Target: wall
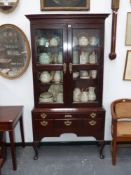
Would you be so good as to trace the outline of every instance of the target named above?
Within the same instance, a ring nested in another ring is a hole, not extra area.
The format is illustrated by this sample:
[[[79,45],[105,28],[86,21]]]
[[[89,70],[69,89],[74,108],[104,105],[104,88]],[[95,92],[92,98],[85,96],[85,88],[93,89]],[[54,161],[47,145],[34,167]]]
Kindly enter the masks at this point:
[[[125,47],[125,41],[126,17],[128,11],[131,11],[131,5],[128,0],[121,0],[119,13],[118,14],[117,38],[117,45],[116,47],[117,59],[113,61],[109,60],[108,56],[110,52],[111,32],[111,15],[106,19],[105,26],[105,53],[104,57],[105,61],[104,66],[104,82],[103,101],[103,105],[106,110],[106,116],[105,137],[106,141],[111,139],[110,130],[111,120],[110,107],[110,103],[115,99],[124,97],[131,98],[131,82],[124,81],[122,80],[123,76],[124,67],[125,63],[126,51],[131,48],[131,47]],[[31,112],[33,105],[34,101],[33,100],[32,63],[30,62],[29,68],[27,70],[24,75],[19,78],[15,80],[7,80],[0,76],[0,105],[24,105],[24,126],[25,136],[26,142],[32,142],[32,133]],[[20,0],[18,6],[13,13],[7,14],[0,13],[0,25],[8,23],[14,24],[21,28],[25,33],[30,43],[30,24],[28,20],[25,16],[25,14],[36,14],[55,13],[53,12],[40,12],[40,0]],[[91,10],[86,12],[78,12],[81,13],[111,13],[111,0],[91,0]],[[67,141],[74,140],[72,141],[81,140],[88,140],[88,138],[77,138],[71,134],[65,134],[58,138],[47,138],[44,140],[53,141]],[[20,135],[19,130],[17,125],[16,130],[17,130],[16,135],[16,141],[19,142],[20,140]],[[70,13],[68,12],[54,12],[57,13]],[[72,13],[78,13],[76,12],[69,12]]]

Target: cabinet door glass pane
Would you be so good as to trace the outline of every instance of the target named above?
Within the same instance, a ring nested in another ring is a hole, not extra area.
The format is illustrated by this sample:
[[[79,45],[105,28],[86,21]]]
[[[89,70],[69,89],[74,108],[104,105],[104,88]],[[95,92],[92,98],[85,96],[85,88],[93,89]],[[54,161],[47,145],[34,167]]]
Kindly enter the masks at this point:
[[[63,72],[61,71],[41,71],[43,72],[39,72],[39,82],[41,86],[40,87],[39,103],[63,103]]]
[[[36,36],[35,43],[36,41],[37,56],[36,54],[37,59],[37,63],[40,64],[45,64],[43,65],[50,64],[62,64],[63,62],[63,43],[63,33],[62,29],[41,29],[36,31]]]
[[[73,39],[72,43],[73,47],[73,61],[72,59],[73,64],[96,64],[98,63],[98,59],[97,54],[98,56],[98,50],[100,46],[99,35],[99,30],[91,29],[77,29],[73,30]]]
[[[73,103],[93,103],[97,102],[98,98],[97,96],[98,86],[97,87],[98,81],[98,69],[99,59],[100,47],[99,30],[95,29],[74,29],[73,31],[72,44],[73,45],[72,52],[72,62],[75,66],[73,69],[73,73],[72,77],[73,81]]]

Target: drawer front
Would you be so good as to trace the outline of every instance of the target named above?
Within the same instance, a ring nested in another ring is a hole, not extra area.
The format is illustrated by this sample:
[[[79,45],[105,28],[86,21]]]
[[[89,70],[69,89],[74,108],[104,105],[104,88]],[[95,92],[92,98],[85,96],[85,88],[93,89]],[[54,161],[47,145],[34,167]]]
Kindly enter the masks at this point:
[[[54,120],[54,128],[81,128],[85,125],[83,125],[83,120],[79,119],[60,119],[62,120],[56,119],[58,120]]]
[[[36,119],[32,121],[33,125],[33,134],[34,138],[41,138],[45,136],[47,137],[51,135],[53,132],[53,120],[38,120]]]
[[[36,112],[38,113],[33,113],[33,118],[36,119],[72,119],[74,118],[79,119],[86,118],[93,119],[98,118],[104,116],[104,113],[91,112],[87,113],[72,113],[74,112],[67,113],[69,112],[65,113],[60,113],[56,112],[52,113],[42,112]]]
[[[84,125],[83,120],[79,119],[67,119],[59,120],[60,119],[54,121],[54,132],[59,134],[60,136],[60,134],[69,133],[73,133],[77,134],[81,133],[82,129],[83,131],[83,127]]]
[[[103,138],[104,140],[104,128],[105,122],[104,118],[99,118],[97,119],[91,119],[93,120],[88,119],[84,119],[84,129],[88,136],[89,135],[94,136],[98,138],[99,140],[99,138]]]

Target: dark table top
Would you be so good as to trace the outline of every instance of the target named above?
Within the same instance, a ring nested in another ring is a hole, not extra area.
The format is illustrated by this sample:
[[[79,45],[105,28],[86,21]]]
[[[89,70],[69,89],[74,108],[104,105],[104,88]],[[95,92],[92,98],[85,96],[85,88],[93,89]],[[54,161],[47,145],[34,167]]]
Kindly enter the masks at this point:
[[[23,110],[23,106],[0,106],[0,122],[13,122],[17,120],[17,118],[19,118],[20,117]]]

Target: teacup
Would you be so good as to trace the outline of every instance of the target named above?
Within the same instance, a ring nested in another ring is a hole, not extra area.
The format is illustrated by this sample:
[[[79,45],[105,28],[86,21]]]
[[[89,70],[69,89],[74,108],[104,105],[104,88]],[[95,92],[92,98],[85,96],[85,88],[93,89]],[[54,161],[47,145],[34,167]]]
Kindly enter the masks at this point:
[[[88,71],[84,70],[80,71],[80,77],[89,77]]]
[[[79,77],[79,72],[75,72],[74,71],[73,76],[74,79]]]

